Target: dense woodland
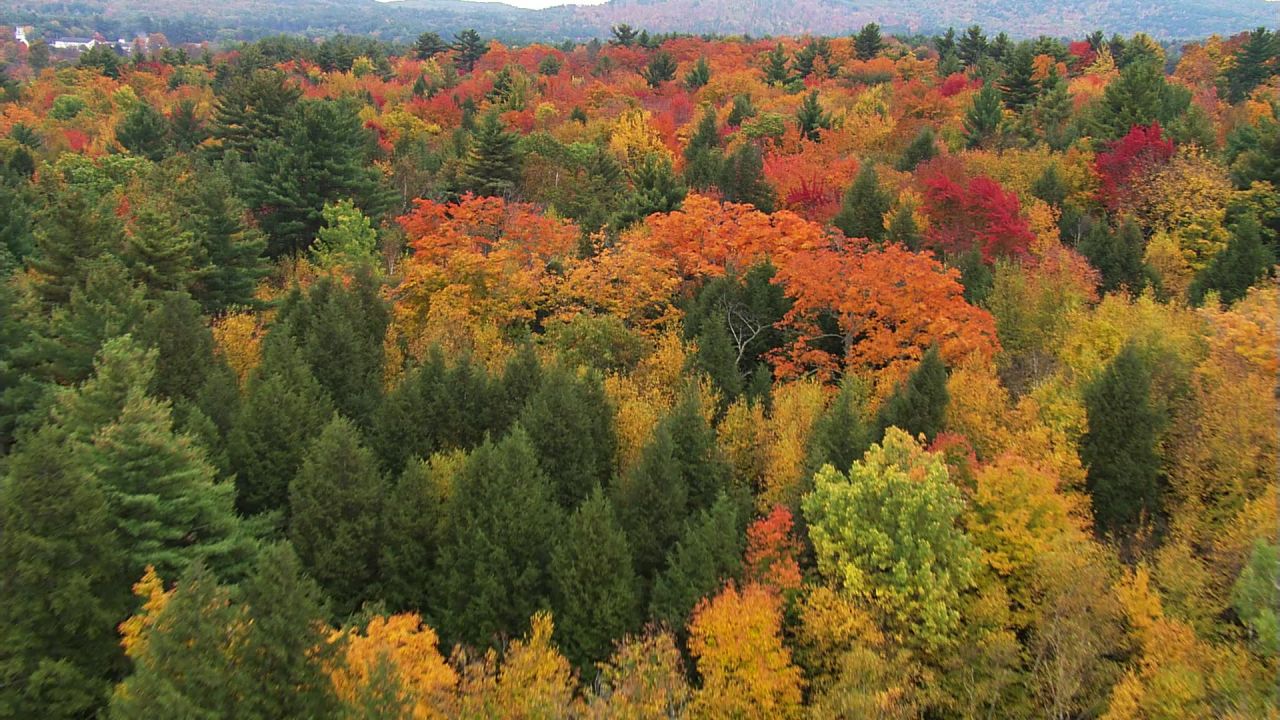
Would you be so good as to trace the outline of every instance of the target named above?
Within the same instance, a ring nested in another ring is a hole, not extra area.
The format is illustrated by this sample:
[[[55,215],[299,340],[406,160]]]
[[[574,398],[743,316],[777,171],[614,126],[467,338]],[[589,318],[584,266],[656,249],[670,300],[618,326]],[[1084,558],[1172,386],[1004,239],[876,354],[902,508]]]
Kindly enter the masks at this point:
[[[1175,63],[1146,35],[1017,42],[975,28],[906,42],[868,26],[854,36],[752,41],[660,37],[622,26],[608,43],[510,48],[472,33],[423,35],[407,53],[361,39],[273,39],[198,58],[176,49],[126,58],[99,47],[69,65],[29,51],[4,70],[0,154],[0,718],[870,717],[1277,718],[1277,285],[1273,276],[1280,216],[1280,39],[1266,28],[1186,45]]]

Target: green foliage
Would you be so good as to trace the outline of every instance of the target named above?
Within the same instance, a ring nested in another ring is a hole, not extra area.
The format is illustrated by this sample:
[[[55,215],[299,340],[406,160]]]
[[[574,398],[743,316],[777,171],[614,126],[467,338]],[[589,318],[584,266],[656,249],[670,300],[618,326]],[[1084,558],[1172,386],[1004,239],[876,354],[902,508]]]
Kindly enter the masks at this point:
[[[726,201],[753,205],[762,212],[773,212],[776,201],[776,193],[764,176],[762,152],[754,143],[744,143],[725,159],[718,183],[723,196]]]
[[[765,57],[764,73],[766,82],[771,85],[778,86],[785,86],[792,80],[785,51],[782,44],[778,43]]]
[[[662,564],[667,551],[680,535],[687,513],[689,493],[688,481],[677,458],[677,446],[668,423],[660,423],[644,448],[637,465],[616,481],[612,491],[620,522],[626,533],[633,552],[635,569],[642,578],[652,578]]]
[[[705,57],[700,57],[693,67],[686,74],[684,78],[684,84],[689,90],[694,91],[706,85],[710,80],[711,74],[710,67]]]
[[[541,383],[519,416],[519,420],[536,452],[543,472],[552,484],[556,501],[565,509],[576,507],[596,485],[605,485],[611,475],[617,444],[614,428],[612,406],[605,394],[599,377],[593,373],[578,373],[575,369],[554,365],[544,373]]]
[[[232,154],[244,161],[251,163],[257,160],[266,143],[282,136],[288,117],[301,96],[301,90],[289,81],[283,72],[273,69],[260,69],[233,79],[219,95],[214,108],[212,133],[223,153]],[[253,196],[243,192],[242,197],[249,199]]]
[[[464,72],[472,72],[477,62],[486,54],[487,49],[478,33],[473,29],[465,29],[455,35],[455,39],[452,48],[454,52],[454,62],[458,69]]]
[[[517,135],[506,131],[496,113],[488,113],[476,128],[464,161],[460,180],[462,189],[484,196],[508,196],[514,193],[520,175],[521,155],[517,147]]]
[[[439,462],[435,465],[419,459],[412,459],[382,499],[381,516],[382,545],[378,550],[381,582],[378,595],[391,611],[407,611],[428,608],[435,579],[439,547],[446,534],[446,512],[451,478]]]
[[[861,458],[873,442],[874,430],[869,406],[871,399],[871,389],[866,381],[856,375],[848,374],[841,381],[839,389],[826,410],[814,425],[809,441],[808,460],[806,464],[810,477],[823,466],[829,464],[837,468],[848,467]]]
[[[702,190],[714,185],[721,177],[724,161],[715,108],[708,106],[684,150],[685,166],[684,177],[689,186]]]
[[[975,95],[964,116],[965,136],[969,147],[979,147],[988,141],[995,133],[1001,124],[1003,116],[1001,97],[997,87],[988,83]]]
[[[936,138],[932,127],[926,125],[916,136],[904,151],[897,165],[897,169],[905,172],[914,171],[918,165],[931,159],[937,155]]]
[[[124,149],[132,153],[159,162],[171,152],[170,124],[163,114],[146,102],[140,102],[127,113],[116,126],[116,139]]]
[[[885,191],[880,188],[877,174],[873,164],[865,162],[854,182],[844,194],[840,210],[831,222],[849,238],[865,238],[877,243],[883,240],[885,232],[884,217],[892,205],[892,197]]]
[[[713,279],[704,286],[686,309],[684,320],[685,337],[697,340],[698,353],[696,359],[698,366],[712,378],[730,400],[748,390],[751,379],[762,375],[768,378],[770,372],[765,357],[769,352],[783,344],[783,337],[777,326],[790,308],[784,289],[771,281],[777,270],[767,262],[752,266],[741,278],[732,273]]]
[[[444,42],[439,34],[434,32],[423,32],[416,40],[413,47],[414,53],[418,59],[425,60],[432,58],[449,50],[449,46]]]
[[[664,83],[674,79],[677,67],[676,63],[671,54],[664,51],[661,51],[653,55],[646,67],[641,71],[641,75],[651,88],[658,88]]]
[[[680,539],[667,555],[666,569],[655,579],[649,613],[653,619],[671,628],[684,628],[690,613],[701,599],[712,596],[728,581],[740,575],[744,540],[739,505],[727,495],[720,495],[713,505],[703,510],[686,524]]]
[[[300,469],[289,485],[290,514],[288,535],[306,572],[314,578],[333,601],[335,614],[344,615],[357,609],[361,601],[370,597],[376,588],[379,554],[383,541],[380,530],[380,518],[387,485],[371,452],[362,445],[358,429],[343,417],[336,414],[307,450]]]
[[[853,464],[847,476],[829,465],[815,476],[815,488],[802,502],[820,573],[846,595],[873,608],[895,635],[929,651],[949,647],[959,630],[962,596],[972,585],[979,560],[978,551],[956,523],[965,502],[950,479],[942,457],[924,452],[905,432],[890,429],[881,445],[873,445],[863,460]]]
[[[1127,217],[1121,227],[1113,232],[1104,222],[1094,222],[1091,228],[1080,241],[1077,248],[1101,274],[1100,289],[1105,292],[1126,289],[1131,292],[1140,292],[1145,285],[1147,272],[1143,259],[1145,243],[1141,229],[1134,220]]]
[[[881,435],[889,428],[896,427],[914,437],[922,434],[930,442],[944,429],[946,410],[949,400],[946,370],[936,346],[925,353],[920,363],[903,384],[897,387],[893,395],[885,401],[878,414],[877,422]]]
[[[1262,655],[1272,658],[1280,656],[1280,617],[1276,609],[1280,604],[1280,591],[1274,581],[1280,569],[1280,546],[1260,540],[1255,543],[1247,563],[1234,585],[1231,595],[1232,607],[1251,634],[1251,639]]]
[[[550,572],[557,630],[565,655],[580,668],[587,668],[608,655],[615,641],[635,629],[640,619],[639,605],[640,589],[632,563],[631,551],[611,503],[600,488],[596,487],[570,518],[565,532],[551,553]]]
[[[1019,45],[1005,66],[1005,71],[999,82],[999,88],[1003,94],[1006,107],[1012,111],[1019,112],[1032,105],[1041,91],[1034,78],[1033,52],[1030,45]]]
[[[1208,292],[1216,292],[1221,302],[1230,304],[1244,297],[1249,289],[1263,278],[1268,276],[1277,261],[1271,248],[1263,244],[1261,238],[1262,230],[1254,213],[1247,213],[1232,229],[1231,238],[1225,248],[1213,256],[1209,263],[1194,279],[1189,290],[1191,298],[1197,304],[1202,303]]]
[[[1245,99],[1256,87],[1278,73],[1277,60],[1280,56],[1280,36],[1264,27],[1259,27],[1249,33],[1243,45],[1236,55],[1235,61],[1225,72],[1228,100],[1234,103]]]
[[[379,258],[378,237],[370,219],[349,200],[341,200],[335,203],[326,204],[322,212],[325,226],[319,229],[316,241],[310,249],[317,265],[324,269],[352,266],[375,266]]]
[[[832,120],[822,107],[818,99],[818,91],[814,90],[807,95],[797,111],[796,117],[797,123],[801,136],[812,141],[820,141],[820,130],[832,128]]]
[[[1113,531],[1127,528],[1158,509],[1160,490],[1161,463],[1158,451],[1158,438],[1164,420],[1154,407],[1150,396],[1152,375],[1147,360],[1131,342],[1125,345],[1101,374],[1085,389],[1084,398],[1089,428],[1080,441],[1080,459],[1087,469],[1087,487],[1092,499],[1093,514],[1099,530]]]
[[[1159,62],[1154,59],[1128,64],[1118,77],[1107,85],[1101,100],[1095,107],[1089,125],[1097,141],[1113,140],[1123,137],[1136,125],[1147,126],[1155,122],[1169,127],[1190,105],[1190,90],[1167,82]]]
[[[870,60],[878,56],[884,46],[879,25],[873,22],[863,26],[856,35],[853,42],[856,58],[864,61]]]

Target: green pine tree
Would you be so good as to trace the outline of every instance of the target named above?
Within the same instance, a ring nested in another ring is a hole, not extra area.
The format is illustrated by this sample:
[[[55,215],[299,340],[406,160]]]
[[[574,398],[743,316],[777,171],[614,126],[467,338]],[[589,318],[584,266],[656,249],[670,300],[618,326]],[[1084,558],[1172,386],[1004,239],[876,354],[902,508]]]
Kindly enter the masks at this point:
[[[694,91],[706,85],[710,81],[711,73],[709,65],[705,57],[700,57],[693,67],[686,74],[684,78],[684,83],[687,89]]]
[[[1236,53],[1234,63],[1226,71],[1227,98],[1233,103],[1241,102],[1259,85],[1280,71],[1280,36],[1264,27],[1259,27],[1250,32],[1244,43]]]
[[[1121,72],[1118,78],[1108,83],[1101,100],[1095,104],[1089,123],[1091,133],[1098,142],[1114,140],[1124,136],[1136,125],[1148,125],[1157,122],[1167,127],[1182,114],[1190,104],[1190,90],[1169,84],[1166,80],[1161,63],[1154,59],[1130,63]]]
[[[289,81],[284,72],[274,69],[258,69],[248,74],[239,76],[231,80],[219,95],[214,108],[212,133],[214,138],[220,141],[219,150],[225,154],[233,154],[249,164],[256,161],[265,143],[281,137],[289,114],[302,95],[301,89]]]
[[[854,182],[844,194],[841,207],[832,223],[849,238],[865,238],[877,243],[883,240],[885,232],[884,217],[891,207],[893,197],[880,188],[875,166],[868,161],[863,166]]]
[[[685,165],[684,178],[686,183],[694,189],[703,190],[717,183],[722,172],[724,161],[715,108],[708,106],[684,150]]]
[[[1145,240],[1141,229],[1133,219],[1127,217],[1119,228],[1113,232],[1104,222],[1095,222],[1087,234],[1082,237],[1077,248],[1099,272],[1101,279],[1100,288],[1104,293],[1126,288],[1129,292],[1138,293],[1145,287],[1147,271],[1143,259]]]
[[[288,536],[306,572],[317,581],[334,603],[334,610],[340,616],[356,610],[362,601],[373,597],[378,576],[379,549],[382,545],[380,518],[387,485],[371,452],[362,445],[358,429],[345,418],[336,414],[307,450],[298,473],[289,485],[290,514]]]
[[[1020,112],[1034,103],[1039,94],[1040,90],[1034,78],[1034,54],[1030,45],[1020,44],[1005,65],[1004,73],[999,82],[999,87],[1003,94],[1006,107],[1015,112]]]
[[[1003,117],[1000,93],[993,84],[984,84],[983,88],[974,97],[973,101],[965,113],[964,124],[967,142],[970,147],[978,147],[987,142],[995,133],[999,127]]]
[[[423,32],[416,40],[413,47],[415,55],[418,59],[426,60],[447,51],[449,47],[441,38],[439,34],[434,32]]]
[[[831,118],[823,109],[818,99],[818,90],[813,90],[805,98],[797,112],[797,124],[802,137],[814,141],[820,140],[820,130],[831,128]]]
[[[224,172],[203,169],[193,181],[180,183],[178,187],[178,201],[185,210],[182,222],[183,229],[193,234],[200,246],[201,256],[207,266],[191,288],[192,295],[199,301],[206,312],[216,313],[234,306],[249,306],[255,304],[254,293],[258,282],[267,272],[266,260],[261,256],[267,245],[263,234],[246,221],[247,210],[234,194],[231,183]]]
[[[765,80],[769,85],[778,86],[786,86],[791,80],[791,75],[786,54],[782,44],[778,43],[766,56],[764,68]]]
[[[596,485],[605,485],[611,475],[617,447],[617,439],[614,431],[613,410],[599,377],[593,374],[579,375],[575,370],[562,366],[553,366],[544,373],[540,386],[528,400],[519,420],[537,454],[540,466],[554,488],[554,498],[565,509],[576,507]]]
[[[714,429],[709,424],[703,411],[700,397],[693,387],[685,388],[684,395],[666,417],[661,421],[661,425],[669,430],[673,443],[673,457],[683,477],[682,484],[687,490],[687,508],[682,516],[687,517],[710,506],[721,493],[728,491],[729,487],[730,470],[720,453]]]
[[[1244,297],[1252,286],[1269,274],[1276,262],[1272,249],[1263,243],[1261,227],[1254,213],[1246,213],[1232,229],[1232,236],[1226,247],[1213,256],[1209,264],[1194,279],[1189,291],[1192,301],[1201,304],[1208,292],[1218,292],[1220,302],[1230,304]]]
[[[718,184],[724,199],[729,202],[751,204],[762,212],[773,212],[776,202],[776,194],[773,188],[764,177],[762,152],[754,143],[745,143],[726,158],[722,167]]]
[[[381,519],[383,543],[379,550],[379,567],[381,579],[378,596],[393,611],[430,610],[431,590],[437,579],[436,570],[440,546],[445,538],[449,478],[443,470],[426,461],[413,458],[387,493],[382,504]]]
[[[904,151],[902,156],[897,165],[897,169],[906,172],[914,171],[917,166],[937,156],[936,139],[931,126],[925,126],[916,136]]]
[[[562,523],[562,513],[554,501],[554,487],[539,467],[535,451],[526,432],[518,427],[498,443],[487,442],[472,452],[456,481],[449,503],[449,535],[440,548],[439,586],[442,634],[449,640],[483,647],[497,636],[516,637],[536,610],[546,607],[550,593],[548,570],[551,551]]]
[[[551,553],[550,571],[556,622],[561,646],[567,657],[579,668],[591,668],[592,664],[607,657],[618,639],[635,630],[640,622],[638,581],[633,568],[630,548],[612,505],[598,486],[570,517],[566,531]]]
[[[898,427],[913,437],[923,434],[928,441],[932,441],[945,427],[945,416],[949,398],[946,386],[946,368],[936,347],[932,347],[924,355],[921,361],[908,378],[880,408],[877,420],[879,430],[878,435],[882,437],[885,430],[890,427]]]
[[[839,391],[826,410],[813,426],[809,444],[806,476],[810,477],[823,466],[829,464],[843,472],[863,456],[874,440],[874,429],[868,406],[871,400],[871,389],[866,381],[854,374],[847,374],[841,382]]]
[[[689,491],[687,481],[677,457],[677,447],[667,423],[660,423],[642,452],[638,463],[615,483],[611,493],[618,512],[619,521],[626,532],[633,553],[635,570],[641,578],[651,579],[661,567],[667,551],[680,535],[687,513]]]
[[[123,224],[105,200],[86,189],[67,187],[60,189],[45,201],[35,217],[34,248],[29,260],[30,267],[40,273],[34,287],[43,303],[52,305],[69,301],[72,289],[83,286],[90,263],[106,253],[117,253],[124,244]]]
[[[677,68],[676,62],[669,52],[661,51],[654,54],[644,69],[640,73],[650,87],[656,89],[664,83],[674,79]]]
[[[521,155],[517,147],[518,136],[505,130],[496,113],[488,113],[474,131],[470,147],[464,160],[460,182],[462,189],[484,196],[509,196],[513,194],[520,177]]]
[[[687,194],[687,189],[673,169],[670,160],[655,153],[650,153],[629,173],[633,191],[626,195],[623,206],[611,221],[611,226],[618,231],[652,214],[672,212],[680,209]]]
[[[473,29],[466,29],[456,34],[452,48],[454,52],[454,64],[463,72],[472,72],[477,62],[486,54],[487,49],[478,33]]]
[[[690,613],[701,599],[714,595],[726,581],[736,578],[741,573],[741,560],[744,543],[743,529],[739,516],[739,504],[722,494],[712,506],[699,513],[696,518],[687,523],[680,539],[668,554],[665,569],[655,580],[650,607],[650,615],[655,620],[677,630],[685,627]]]
[[[1133,343],[1125,345],[1097,379],[1085,388],[1084,397],[1088,428],[1080,443],[1080,457],[1087,470],[1087,488],[1092,498],[1093,515],[1099,530],[1112,531],[1130,527],[1145,514],[1154,513],[1159,506],[1161,463],[1158,448],[1158,438],[1163,422],[1151,399],[1151,373],[1147,361]]]
[[[854,38],[854,49],[857,59],[867,61],[877,57],[884,47],[880,26],[875,23],[868,23],[862,27]]]
[[[107,699],[113,678],[123,667],[115,626],[128,614],[130,578],[125,570],[124,556],[112,528],[111,514],[102,484],[80,459],[67,451],[66,433],[49,425],[25,438],[23,443],[7,460],[7,472],[0,480],[0,595],[5,599],[0,604],[0,718],[81,718],[94,716]]]
[[[137,104],[120,120],[115,129],[116,139],[125,150],[135,155],[159,162],[172,152],[171,129],[169,122],[162,113],[143,100]]]

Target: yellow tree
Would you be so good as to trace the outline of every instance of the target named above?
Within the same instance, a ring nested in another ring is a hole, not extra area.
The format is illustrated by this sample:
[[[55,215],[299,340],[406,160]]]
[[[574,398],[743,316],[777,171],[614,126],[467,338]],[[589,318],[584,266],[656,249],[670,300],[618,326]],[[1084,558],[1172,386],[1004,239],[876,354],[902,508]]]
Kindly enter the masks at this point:
[[[411,708],[409,716],[415,720],[451,717],[451,694],[457,682],[457,674],[445,661],[438,649],[438,637],[433,629],[423,624],[418,614],[406,613],[386,617],[374,615],[363,632],[357,629],[334,634],[334,642],[344,642],[344,661],[332,670],[331,675],[337,695],[345,704],[354,707],[369,693],[374,680],[387,680],[378,676],[379,671],[390,670],[394,681],[406,696],[406,707]]]

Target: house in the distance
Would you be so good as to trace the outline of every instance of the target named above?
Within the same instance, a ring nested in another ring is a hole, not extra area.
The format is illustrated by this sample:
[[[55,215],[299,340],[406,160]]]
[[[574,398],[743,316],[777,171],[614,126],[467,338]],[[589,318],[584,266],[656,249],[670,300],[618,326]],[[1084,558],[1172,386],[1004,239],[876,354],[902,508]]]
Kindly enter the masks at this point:
[[[89,50],[102,43],[95,38],[62,37],[54,40],[51,46],[55,49],[64,50],[76,49],[81,50]]]
[[[29,36],[33,29],[31,26],[16,26],[14,32],[14,39],[16,43],[26,46],[30,46]]]

